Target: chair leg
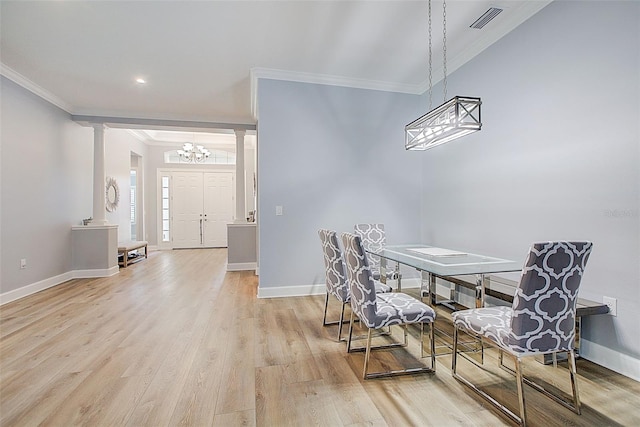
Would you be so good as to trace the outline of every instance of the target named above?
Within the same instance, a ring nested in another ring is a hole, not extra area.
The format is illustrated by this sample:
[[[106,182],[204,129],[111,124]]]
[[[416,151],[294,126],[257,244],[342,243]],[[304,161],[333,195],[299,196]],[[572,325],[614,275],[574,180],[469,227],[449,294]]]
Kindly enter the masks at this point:
[[[434,328],[433,323],[429,323],[429,347],[430,347],[429,351],[431,354],[431,370],[436,371],[436,339],[435,335],[436,335],[433,329]],[[424,331],[424,323],[422,323],[422,328]]]
[[[508,416],[522,426],[526,426],[526,410],[523,389],[524,384],[526,384],[565,407],[580,415],[581,407],[579,396],[579,391],[577,381],[577,375],[574,351],[569,351],[568,361],[572,392],[572,401],[567,400],[567,398],[556,394],[546,389],[541,385],[524,376],[522,372],[522,368],[520,358],[514,356],[515,369],[512,369],[503,363],[503,358],[504,352],[499,348],[499,366],[505,370],[515,375],[517,383],[520,416],[518,416],[485,392],[479,389],[473,384],[456,373],[457,358],[458,329],[454,327],[452,366],[452,375],[458,380],[472,389],[490,402]]]
[[[520,425],[524,427],[526,426],[526,414],[524,392],[523,387],[524,383],[523,379],[521,361],[517,356],[515,359],[515,366],[516,376],[518,395],[519,406],[520,412]]]
[[[368,375],[367,374],[367,370],[370,356],[371,348],[371,328],[368,328],[367,339],[366,349],[364,362],[363,375],[363,379],[367,379]]]
[[[423,358],[425,357],[424,346],[424,323],[421,323],[420,326],[420,344],[421,354],[421,358]]]
[[[452,357],[452,376],[459,381],[474,391],[511,419],[523,427],[525,424],[524,414],[522,410],[524,403],[524,397],[522,393],[522,381],[518,382],[519,397],[522,396],[521,403],[521,412],[522,416],[520,417],[499,402],[493,397],[479,388],[468,380],[457,373],[458,339],[459,333],[458,329],[454,324]],[[474,365],[478,366],[475,362],[471,361]]]
[[[570,400],[567,395],[565,396],[554,393],[546,389],[541,385],[530,379],[525,376],[522,377],[525,384],[526,384],[558,403],[580,415],[581,411],[577,381],[577,374],[575,362],[575,354],[573,351],[569,351],[568,361],[569,365],[569,372],[572,390],[572,395]],[[516,371],[501,363],[500,367],[512,374],[517,375]]]
[[[414,368],[410,368],[399,370],[395,370],[380,372],[375,372],[369,373],[368,369],[372,350],[375,350],[400,346],[405,347],[407,346],[407,338],[408,334],[406,330],[406,325],[402,325],[405,330],[405,344],[399,344],[384,346],[374,347],[371,345],[372,335],[372,329],[368,327],[367,339],[367,343],[364,349],[365,355],[363,370],[363,379],[368,379],[403,375],[423,373],[435,373],[435,349],[434,342],[433,325],[430,324],[431,360],[431,367],[426,366],[422,366]],[[423,337],[424,333],[424,324],[421,322],[421,356],[424,357]],[[357,349],[351,350],[356,352]]]
[[[346,323],[344,319],[344,313],[346,302],[342,302],[342,307],[340,317],[338,321],[331,321],[327,322],[327,316],[329,296],[329,292],[327,292],[325,298],[325,302],[323,318],[323,326],[325,327],[327,326],[338,325],[338,335],[337,342],[343,341],[342,334],[343,324]]]
[[[387,349],[399,347],[406,347],[408,344],[407,336],[407,332],[405,331],[404,339],[403,342],[373,346],[372,347],[373,350]],[[366,352],[366,345],[362,347],[353,347],[349,344],[353,338],[358,340],[368,338],[365,336],[359,336],[355,337],[350,337],[350,341],[347,347],[347,352]],[[391,336],[391,327],[389,327],[389,332],[385,332],[371,336]]]
[[[577,375],[575,355],[574,349],[569,352],[569,365],[570,375],[572,387],[574,408],[571,409],[578,414],[581,414],[581,405],[579,397],[579,392],[577,380]]]
[[[351,345],[353,332],[354,316],[354,312],[352,309],[351,313],[349,327],[349,331],[347,345],[347,353],[351,353]]]
[[[347,353],[356,352],[362,352],[366,351],[366,345],[362,347],[353,347],[352,343],[354,339],[357,340],[366,339],[368,336],[353,336],[353,325],[356,321],[361,322],[361,320],[355,316],[353,309],[351,312],[351,317],[349,323],[349,335],[347,341]],[[406,346],[406,336],[405,338],[405,343],[396,343],[384,345],[376,346],[371,347],[373,350],[390,348]],[[383,336],[381,335],[391,336],[391,326],[389,326],[389,331],[374,335],[371,337]]]
[[[431,368],[434,373],[436,369],[436,365],[435,363],[436,359],[435,350],[435,340],[434,327],[433,323],[429,323],[429,334],[430,348]],[[421,323],[421,354],[424,358],[424,346],[423,342],[424,328],[424,323]]]
[[[404,324],[403,326],[403,330],[404,340],[403,345],[404,347],[408,346],[408,329],[407,324]]]
[[[329,296],[329,292],[327,292],[325,298],[324,314],[323,319],[323,326],[327,326],[326,320],[328,305]]]
[[[452,366],[451,370],[454,377],[456,376],[457,359],[458,333],[458,329],[454,324],[453,337],[452,359]]]
[[[342,305],[339,323],[338,332],[338,342],[342,341],[342,333],[344,317],[345,305],[347,304],[343,302]],[[326,312],[325,310],[325,314],[326,316]]]

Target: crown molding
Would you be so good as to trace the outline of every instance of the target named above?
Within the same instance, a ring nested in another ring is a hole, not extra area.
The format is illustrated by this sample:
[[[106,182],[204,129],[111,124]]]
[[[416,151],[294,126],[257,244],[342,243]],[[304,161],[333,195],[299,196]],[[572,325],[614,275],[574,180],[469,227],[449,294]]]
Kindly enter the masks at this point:
[[[259,79],[268,79],[317,84],[384,91],[413,94],[416,94],[419,89],[419,85],[405,84],[391,82],[372,80],[354,78],[332,75],[290,71],[276,69],[262,68],[251,68],[251,75],[252,83],[254,83]]]
[[[204,133],[214,139],[213,140],[197,141],[197,145],[202,145],[210,149],[218,149],[222,148],[229,149],[235,149],[237,144],[234,130],[228,129],[213,129]],[[147,146],[166,147],[174,149],[190,139],[184,138],[177,140],[157,140],[145,130],[139,129],[124,129],[136,139]],[[247,130],[244,142],[246,148],[255,148],[256,136],[255,130]],[[232,137],[223,139],[222,136]],[[171,132],[175,132],[172,128]]]
[[[136,129],[155,129],[178,130],[210,132],[213,130],[221,130],[228,129],[250,131],[255,131],[257,125],[249,123],[230,123],[199,121],[174,120],[164,119],[155,119],[128,117],[99,116],[81,115],[72,114],[71,119],[84,126],[92,126],[96,124],[102,124],[113,128]]]
[[[262,79],[281,80],[285,81],[325,85],[372,90],[412,94],[419,94],[423,92],[421,85],[404,84],[382,81],[352,78],[332,75],[290,71],[275,69],[255,67],[250,70],[251,90],[251,112],[255,120],[258,120],[257,103],[258,80]]]
[[[156,127],[169,129],[182,128],[191,130],[197,128],[207,132],[213,129],[237,129],[249,131],[257,129],[255,124],[248,121],[236,122],[232,120],[211,122],[205,119],[201,120],[187,120],[180,118],[159,119],[152,117],[138,117],[135,113],[127,114],[120,111],[116,112],[109,112],[115,114],[98,114],[73,107],[55,95],[43,88],[5,64],[0,61],[0,74],[30,92],[70,114],[73,120],[87,126],[95,123],[124,128],[128,126],[140,128]]]
[[[0,62],[0,74],[17,84],[61,109],[70,114],[72,114],[72,107],[61,99],[14,70],[3,63]]]
[[[145,133],[135,129],[126,129],[127,132],[132,135],[135,139],[139,141],[139,142],[146,143],[147,139]]]

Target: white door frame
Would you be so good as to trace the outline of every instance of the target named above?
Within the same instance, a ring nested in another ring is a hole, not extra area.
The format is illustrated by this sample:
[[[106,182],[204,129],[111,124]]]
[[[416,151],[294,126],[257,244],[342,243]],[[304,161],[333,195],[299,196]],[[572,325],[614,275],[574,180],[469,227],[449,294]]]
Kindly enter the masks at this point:
[[[171,181],[173,180],[173,172],[199,172],[203,173],[210,172],[228,172],[232,173],[232,178],[233,186],[235,189],[236,181],[235,170],[227,167],[214,167],[210,168],[157,168],[156,207],[156,229],[158,249],[163,250],[169,250],[173,249],[173,239],[171,238],[169,242],[163,242],[162,237],[162,176],[169,176]],[[235,191],[232,195],[233,203],[232,202],[233,215],[235,218]],[[171,213],[171,200],[174,195],[170,194],[170,204],[169,208]],[[170,236],[174,232],[170,229]]]

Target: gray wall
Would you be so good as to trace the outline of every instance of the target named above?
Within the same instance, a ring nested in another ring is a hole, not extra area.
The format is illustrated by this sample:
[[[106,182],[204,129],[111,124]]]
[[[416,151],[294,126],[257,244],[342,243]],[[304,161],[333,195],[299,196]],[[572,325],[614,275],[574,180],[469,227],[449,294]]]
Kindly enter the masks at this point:
[[[71,226],[80,225],[83,219],[93,215],[93,127],[83,127],[72,121],[69,114],[9,80],[2,77],[1,178],[1,273],[0,294],[45,281],[57,281],[56,277],[74,270],[71,260]],[[128,240],[130,236],[129,215],[130,188],[129,177],[131,152],[135,151],[145,159],[146,146],[123,129],[107,129],[105,133],[105,175],[116,178],[120,191],[120,202],[115,212],[105,214],[110,224],[118,224],[118,240]],[[20,269],[20,261],[27,258],[27,269]]]
[[[449,77],[449,95],[482,96],[483,129],[479,133],[423,153],[424,208],[422,219],[423,241],[438,245],[523,260],[533,241],[557,239],[587,239],[594,242],[594,249],[582,283],[581,296],[598,301],[604,296],[617,298],[618,317],[597,316],[584,321],[584,338],[596,346],[585,345],[583,355],[611,367],[615,358],[636,367],[635,376],[640,378],[640,335],[638,331],[640,304],[640,219],[639,215],[640,183],[640,107],[640,2],[577,2],[555,1]]]
[[[419,96],[386,92],[271,80],[260,80],[258,92],[258,191],[260,288],[299,286],[324,283],[324,265],[317,229],[325,227],[349,232],[357,222],[384,222],[391,243],[419,240],[421,206],[420,157],[403,150],[403,130],[406,123],[413,119],[421,101]],[[275,208],[283,205],[283,216],[275,216]]]
[[[2,153],[1,162],[1,226],[0,231],[1,271],[0,294],[69,272],[71,268],[71,226],[80,224],[82,219],[92,216],[93,129],[84,128],[71,121],[67,113],[1,76],[1,100],[2,122],[0,136]],[[27,258],[27,269],[20,269],[21,258]]]

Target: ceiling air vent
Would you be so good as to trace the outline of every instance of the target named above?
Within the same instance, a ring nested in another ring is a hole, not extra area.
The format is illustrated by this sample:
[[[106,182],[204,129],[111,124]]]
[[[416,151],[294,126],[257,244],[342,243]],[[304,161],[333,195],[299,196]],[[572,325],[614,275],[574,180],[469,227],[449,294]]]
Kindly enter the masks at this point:
[[[503,9],[491,7],[470,26],[470,28],[481,29],[503,11]]]

